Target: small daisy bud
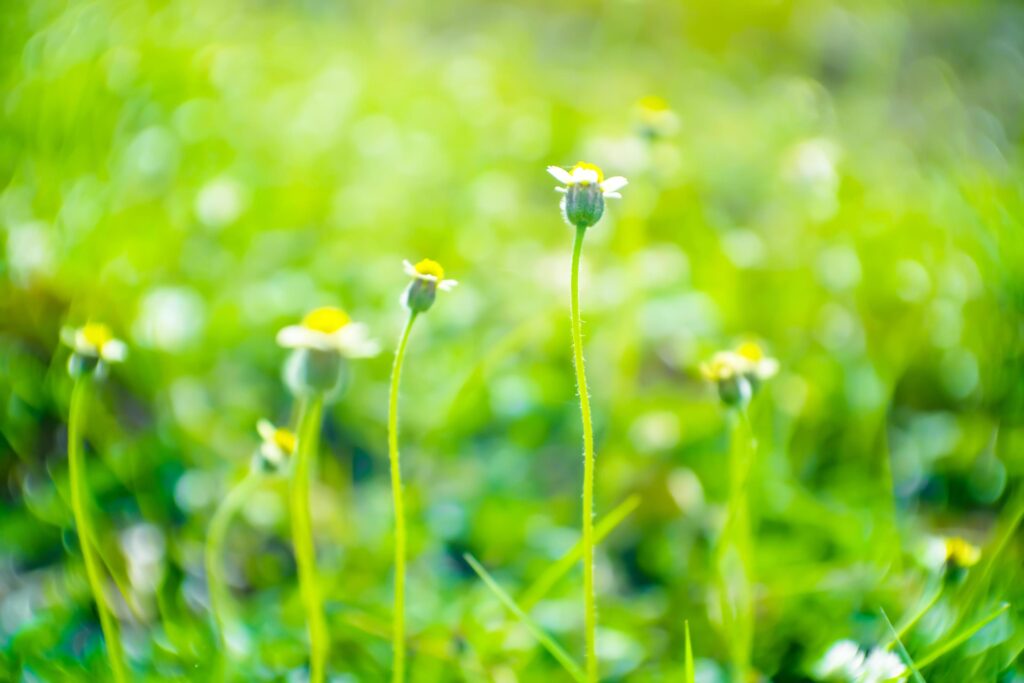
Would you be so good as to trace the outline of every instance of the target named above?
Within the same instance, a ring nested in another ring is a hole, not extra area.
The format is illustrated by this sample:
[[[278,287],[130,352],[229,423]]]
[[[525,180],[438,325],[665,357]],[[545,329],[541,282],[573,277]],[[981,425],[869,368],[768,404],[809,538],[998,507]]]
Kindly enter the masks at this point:
[[[747,405],[751,399],[753,394],[753,389],[749,380],[742,376],[734,376],[721,379],[717,382],[717,387],[720,398],[724,405],[732,407],[741,407]]]
[[[584,162],[580,162],[570,170],[550,165],[547,171],[565,186],[555,188],[564,195],[560,205],[565,220],[574,227],[586,229],[596,224],[603,216],[605,205],[605,198],[621,198],[619,190],[627,184],[627,180],[620,176],[605,179],[600,167]]]
[[[414,265],[407,261],[403,261],[403,267],[407,275],[413,278],[402,295],[401,304],[414,313],[421,313],[430,309],[435,300],[437,290],[449,291],[457,285],[457,281],[444,278],[445,273],[443,267],[436,261],[429,259],[423,259]]]
[[[403,303],[407,309],[413,312],[419,313],[427,311],[434,303],[436,296],[437,282],[418,278],[410,282],[405,291],[403,298]]]
[[[72,349],[68,364],[69,374],[76,379],[90,374],[100,378],[105,377],[107,365],[122,362],[127,354],[127,345],[114,337],[109,327],[100,323],[88,323],[80,328],[64,327],[61,332],[61,341]]]
[[[588,228],[596,224],[602,216],[604,211],[604,197],[598,185],[594,184],[576,184],[569,187],[565,196],[562,201],[562,210],[566,221],[576,227]]]
[[[342,356],[336,352],[307,348],[298,348],[293,351],[285,365],[285,383],[295,396],[308,396],[318,394],[332,394],[340,390],[347,376],[347,364]]]

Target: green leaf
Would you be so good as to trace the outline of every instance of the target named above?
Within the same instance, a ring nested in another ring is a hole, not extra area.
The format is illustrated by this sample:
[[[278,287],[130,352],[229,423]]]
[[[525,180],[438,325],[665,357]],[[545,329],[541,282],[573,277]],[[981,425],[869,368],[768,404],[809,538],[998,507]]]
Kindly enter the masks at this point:
[[[916,667],[911,657],[904,646],[900,637],[892,623],[883,608],[879,609],[885,622],[891,633],[898,651],[912,673],[916,683],[927,683]]]
[[[519,619],[533,636],[566,670],[578,683],[585,683],[586,678],[582,669],[564,649],[541,629],[497,583],[474,557],[466,552],[463,557],[484,583],[506,607],[511,612]]]

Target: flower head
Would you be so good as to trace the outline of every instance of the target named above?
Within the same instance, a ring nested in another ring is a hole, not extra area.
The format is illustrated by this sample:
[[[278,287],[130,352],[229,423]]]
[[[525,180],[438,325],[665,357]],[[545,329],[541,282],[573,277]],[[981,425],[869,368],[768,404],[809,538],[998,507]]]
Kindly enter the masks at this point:
[[[949,537],[944,540],[945,559],[946,563],[952,567],[965,569],[974,566],[980,561],[981,555],[980,549],[961,537]]]
[[[832,645],[814,667],[816,676],[825,680],[832,680],[853,681],[862,671],[865,659],[865,655],[856,643],[850,640],[840,640]]]
[[[679,118],[663,98],[655,96],[648,96],[640,99],[635,106],[638,132],[644,137],[653,140],[671,136],[679,129]]]
[[[259,450],[260,465],[276,470],[283,468],[287,461],[294,452],[297,444],[297,438],[294,432],[286,428],[277,427],[267,420],[261,419],[257,424],[257,431],[262,440]]]
[[[595,225],[604,213],[604,198],[621,198],[619,190],[628,184],[627,178],[616,176],[606,179],[602,171],[598,166],[582,161],[569,170],[556,166],[548,166],[547,171],[565,187],[555,187],[556,191],[565,194],[561,206],[566,221],[576,227],[586,228]]]
[[[722,351],[715,353],[711,360],[701,365],[701,374],[708,380],[717,384],[721,400],[728,405],[746,405],[762,382],[777,374],[779,368],[778,361],[765,355],[760,346],[752,342],[744,342],[734,351]]]
[[[353,322],[345,312],[336,307],[322,307],[309,312],[298,325],[292,325],[281,329],[277,336],[277,343],[281,346],[287,348],[334,352],[349,358],[371,357],[379,353],[379,345],[368,337],[368,331],[365,325]]]
[[[899,656],[894,653],[882,648],[873,648],[867,655],[857,678],[857,683],[880,683],[901,680],[907,675],[907,668]]]
[[[423,259],[414,265],[407,260],[403,261],[403,267],[406,274],[413,278],[403,294],[401,301],[406,308],[417,313],[426,311],[432,306],[438,289],[442,291],[450,291],[459,283],[455,280],[444,278],[445,273],[443,267],[436,261],[429,259]]]
[[[127,345],[122,341],[114,337],[110,328],[106,324],[91,322],[77,328],[64,326],[60,335],[61,341],[73,351],[68,364],[69,371],[74,377],[95,370],[101,374],[105,364],[122,363],[127,356]]]

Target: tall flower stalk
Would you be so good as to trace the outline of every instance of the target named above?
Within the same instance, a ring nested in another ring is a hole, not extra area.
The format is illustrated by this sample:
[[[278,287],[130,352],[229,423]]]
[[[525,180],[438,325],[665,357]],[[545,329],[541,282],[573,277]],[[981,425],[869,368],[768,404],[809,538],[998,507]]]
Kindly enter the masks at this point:
[[[293,351],[286,364],[286,378],[289,388],[301,401],[297,432],[296,452],[290,474],[289,499],[292,531],[300,594],[305,612],[310,646],[310,683],[323,683],[326,676],[326,664],[330,646],[318,576],[310,499],[311,482],[314,475],[323,407],[326,398],[335,396],[343,386],[347,370],[346,359],[373,356],[379,351],[377,344],[369,339],[364,324],[354,323],[344,311],[333,307],[322,307],[307,314],[300,324],[283,328],[277,335],[278,344]]]
[[[326,659],[329,649],[329,636],[320,592],[310,505],[310,492],[313,464],[317,452],[319,431],[322,418],[323,396],[314,395],[307,398],[302,406],[299,421],[297,451],[290,487],[291,524],[301,598],[305,610],[310,643],[310,683],[323,683],[325,676]]]
[[[778,361],[766,357],[758,345],[749,342],[743,344],[735,351],[719,352],[701,368],[705,378],[715,383],[722,403],[728,408],[731,427],[728,467],[728,495],[727,518],[715,552],[717,587],[723,630],[728,642],[733,681],[740,683],[748,679],[754,630],[753,570],[753,538],[748,490],[749,477],[756,455],[756,442],[748,413],[749,403],[762,383],[778,371]]]
[[[263,482],[268,474],[277,474],[283,470],[296,447],[296,436],[291,430],[276,427],[264,419],[256,427],[263,441],[260,448],[252,459],[245,477],[232,488],[217,507],[209,525],[205,550],[205,564],[214,626],[220,647],[220,658],[218,664],[218,677],[232,679],[234,671],[224,669],[232,659],[228,630],[234,626],[231,622],[230,593],[224,576],[223,567],[224,546],[232,520]]]
[[[388,447],[394,515],[394,565],[395,577],[392,638],[393,657],[392,678],[394,683],[400,683],[405,680],[406,664],[406,636],[405,611],[407,540],[404,497],[400,464],[398,434],[398,407],[400,380],[410,334],[417,317],[432,306],[438,289],[448,291],[458,283],[454,280],[444,280],[444,270],[436,261],[425,259],[415,265],[404,261],[405,272],[413,278],[402,296],[402,303],[409,313],[399,340],[393,363],[390,383],[388,417]]]
[[[125,683],[129,680],[117,621],[106,601],[102,561],[96,549],[98,545],[89,514],[90,497],[83,441],[83,429],[88,401],[88,391],[94,380],[105,377],[107,364],[121,362],[126,356],[127,348],[121,341],[114,339],[108,327],[94,322],[79,328],[65,328],[61,333],[62,341],[73,349],[67,368],[74,381],[71,396],[68,425],[68,456],[72,509],[88,580],[99,618],[113,679],[117,683]]]
[[[620,176],[605,179],[599,167],[581,161],[570,170],[549,165],[548,172],[565,185],[555,189],[565,195],[561,203],[563,217],[575,230],[571,270],[571,295],[570,308],[575,374],[580,402],[583,436],[582,546],[586,675],[588,681],[597,681],[599,677],[599,666],[596,649],[597,612],[594,579],[594,476],[595,462],[593,429],[582,342],[582,327],[580,311],[579,282],[580,259],[586,230],[596,224],[603,215],[605,198],[620,198],[619,190],[627,184],[626,179]]]

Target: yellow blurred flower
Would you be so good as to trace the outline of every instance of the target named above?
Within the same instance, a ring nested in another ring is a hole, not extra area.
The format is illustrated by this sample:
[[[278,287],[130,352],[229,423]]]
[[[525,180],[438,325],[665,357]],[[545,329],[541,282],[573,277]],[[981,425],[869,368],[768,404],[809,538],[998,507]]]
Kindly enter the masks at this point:
[[[257,430],[262,440],[260,448],[260,454],[268,463],[277,468],[282,467],[294,452],[297,444],[297,436],[289,429],[277,427],[267,420],[260,420],[257,424]]]
[[[127,355],[127,345],[114,337],[110,328],[106,324],[90,322],[78,328],[70,327],[64,327],[61,332],[61,341],[72,349],[74,353],[86,358],[100,360],[109,363],[118,363],[124,361]]]

